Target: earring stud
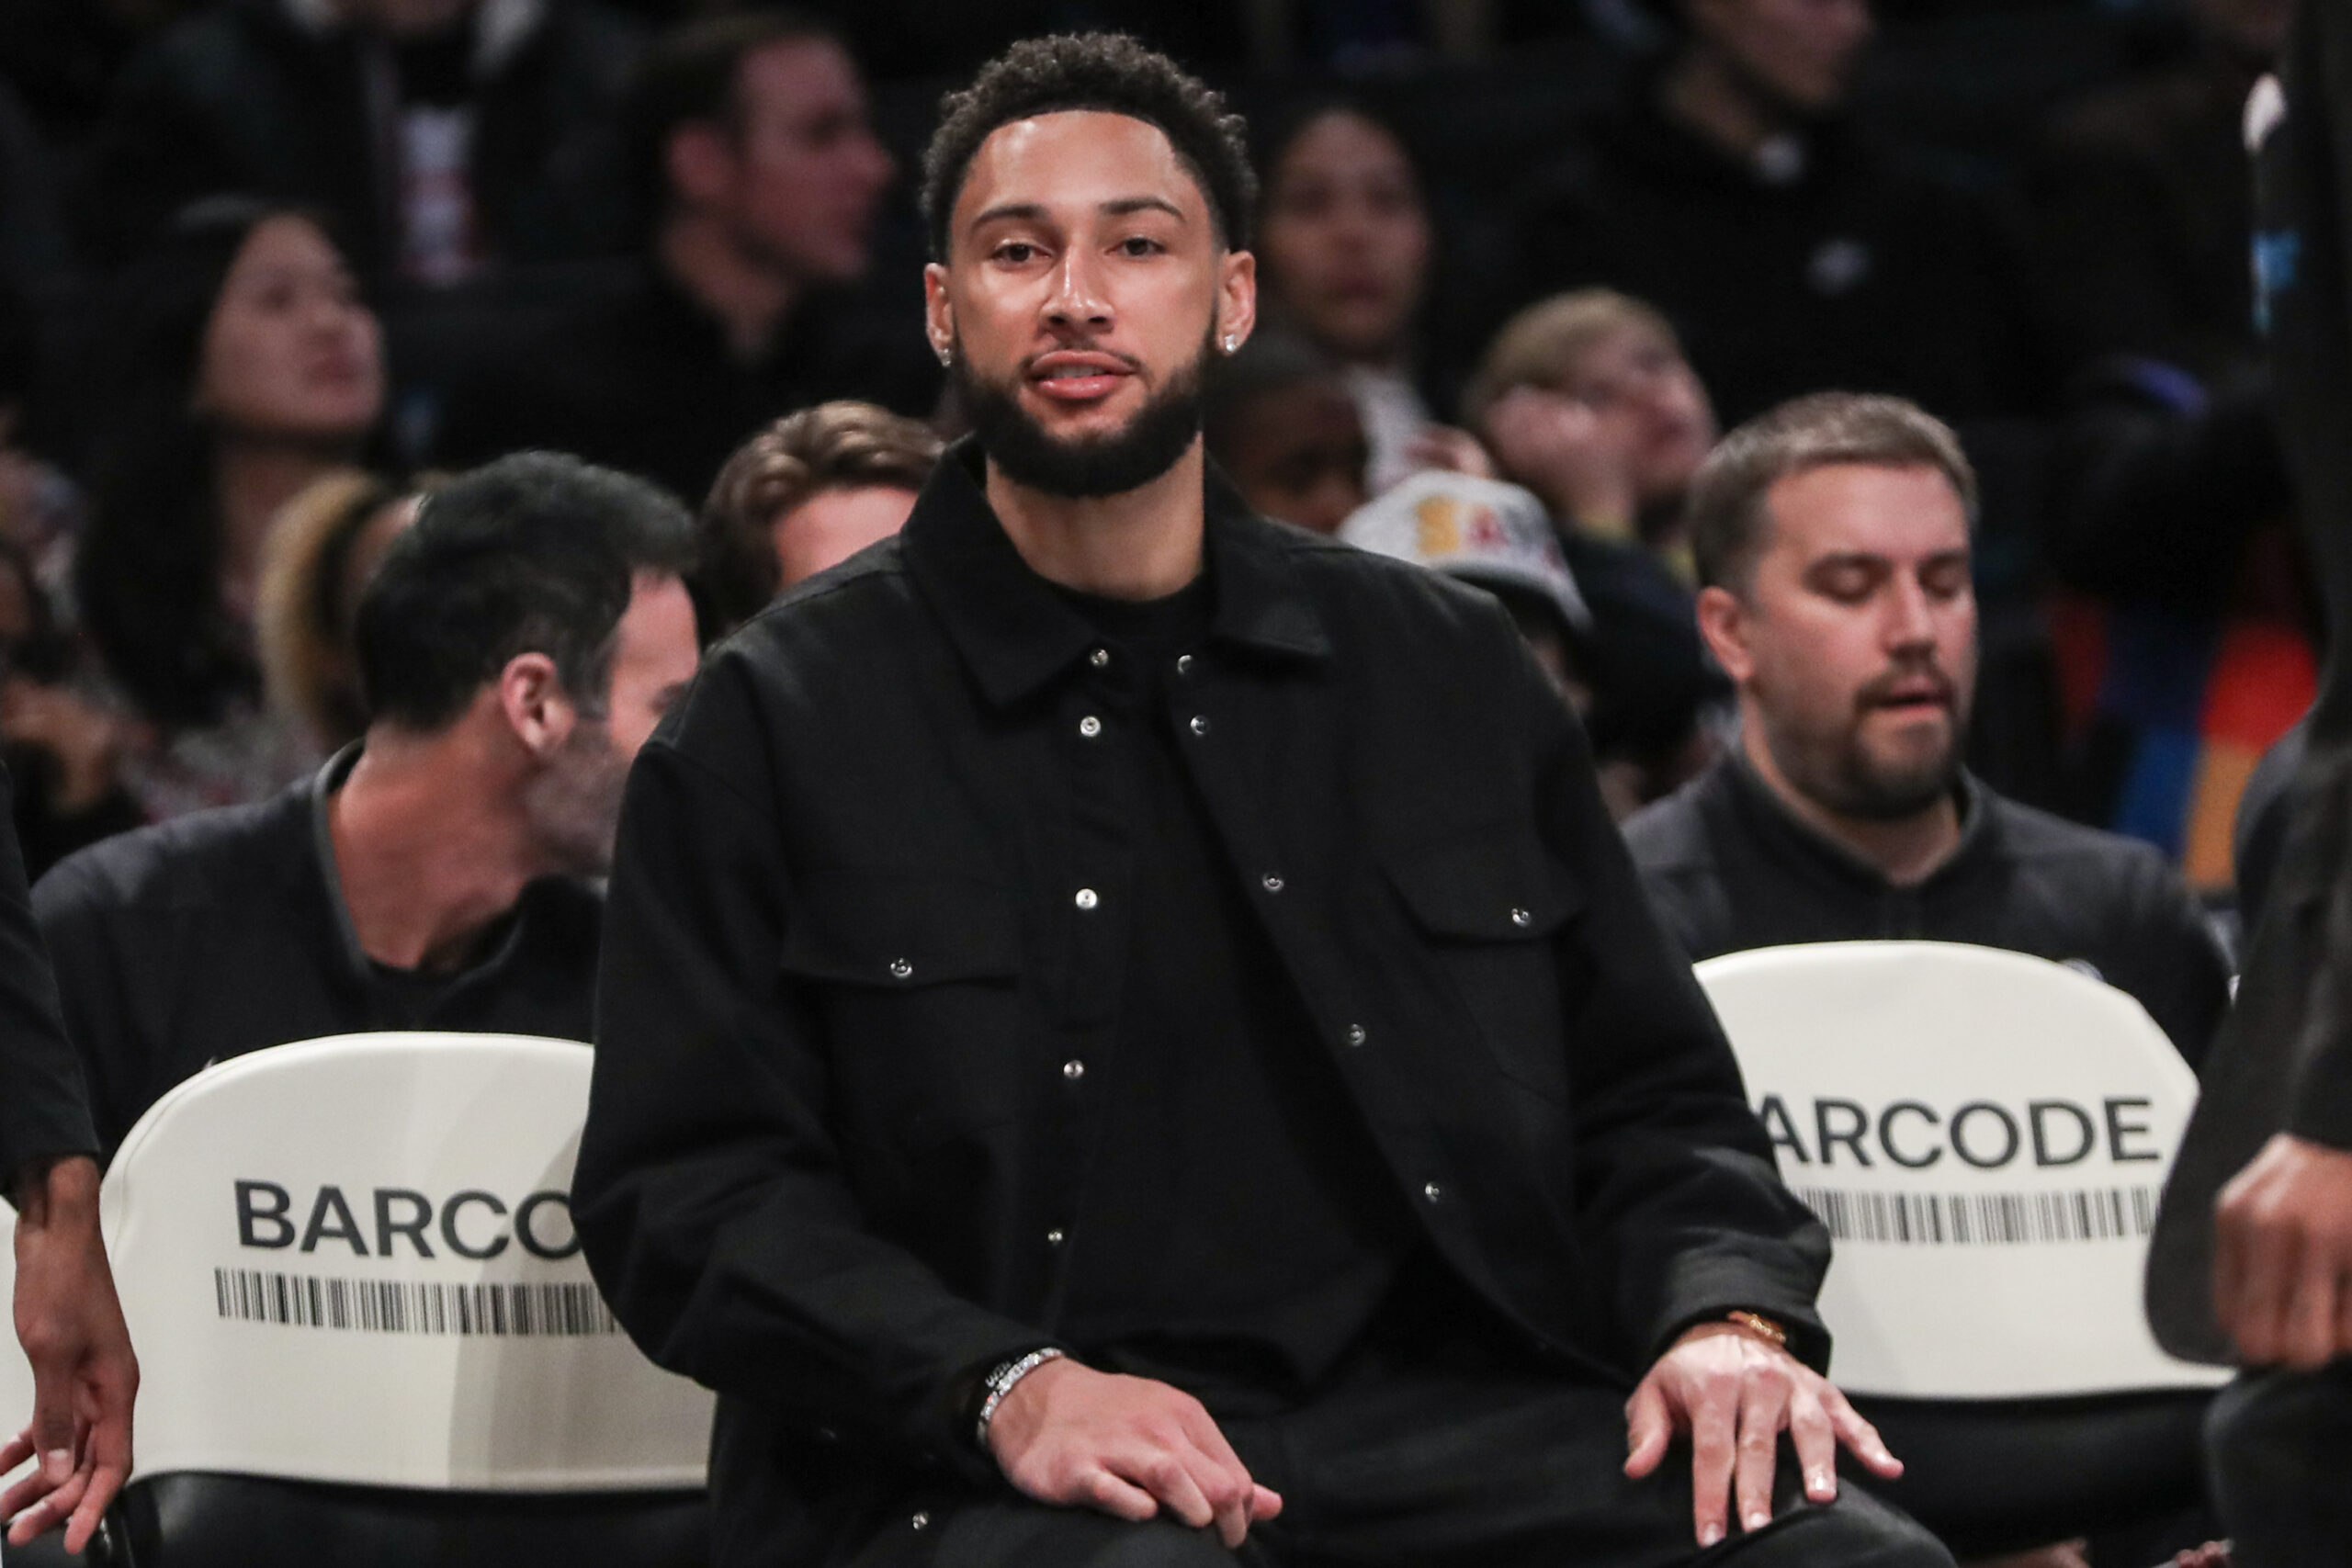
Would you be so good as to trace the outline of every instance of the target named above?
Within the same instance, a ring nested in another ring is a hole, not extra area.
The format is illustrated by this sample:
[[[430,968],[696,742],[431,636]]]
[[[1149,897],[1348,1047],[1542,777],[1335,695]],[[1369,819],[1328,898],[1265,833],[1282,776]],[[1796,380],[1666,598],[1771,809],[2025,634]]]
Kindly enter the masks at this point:
[[[1223,352],[1229,355],[1237,351],[1238,344],[1238,334],[1228,333],[1224,338],[1222,343]]]

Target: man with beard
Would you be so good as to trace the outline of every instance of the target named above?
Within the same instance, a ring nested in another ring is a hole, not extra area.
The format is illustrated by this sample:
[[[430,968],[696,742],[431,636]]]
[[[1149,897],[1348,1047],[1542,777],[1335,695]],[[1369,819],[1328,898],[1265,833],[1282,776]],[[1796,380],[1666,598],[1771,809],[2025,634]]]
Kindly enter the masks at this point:
[[[2152,848],[2041,814],[1995,795],[1962,767],[1978,655],[1970,547],[1976,480],[1951,430],[1912,404],[1895,399],[1828,392],[1788,402],[1726,436],[1694,479],[1690,506],[1702,634],[1737,689],[1740,744],[1702,777],[1627,821],[1624,833],[1660,916],[1692,961],[1764,945],[1867,939],[1933,939],[2022,951],[2087,970],[2136,997],[2194,1066],[2227,1007],[2227,967],[2195,903]]]
[[[34,910],[55,962],[68,1033],[81,1056],[106,1156],[160,1095],[216,1060],[288,1042],[374,1030],[431,1029],[588,1039],[601,902],[587,880],[607,870],[624,778],[638,748],[697,667],[693,609],[681,576],[691,556],[691,522],[677,503],[647,483],[551,455],[526,454],[487,466],[432,493],[362,596],[355,642],[373,719],[362,740],[270,802],[197,814],[111,840],[66,859],[34,888]]]
[[[1442,577],[1256,519],[1204,464],[1198,408],[1204,361],[1238,347],[1254,324],[1250,178],[1238,124],[1203,86],[1129,39],[1091,35],[1021,43],[949,99],[925,163],[930,339],[957,378],[978,434],[946,454],[900,536],[796,587],[730,638],[639,760],[623,818],[599,995],[597,1066],[573,1199],[586,1255],[618,1317],[655,1359],[719,1391],[710,1476],[720,1563],[1129,1564],[1946,1563],[1916,1526],[1835,1478],[1840,1445],[1883,1474],[1900,1467],[1821,1375],[1823,1231],[1778,1183],[1721,1032],[1654,919],[1599,797],[1584,738],[1492,599]]]

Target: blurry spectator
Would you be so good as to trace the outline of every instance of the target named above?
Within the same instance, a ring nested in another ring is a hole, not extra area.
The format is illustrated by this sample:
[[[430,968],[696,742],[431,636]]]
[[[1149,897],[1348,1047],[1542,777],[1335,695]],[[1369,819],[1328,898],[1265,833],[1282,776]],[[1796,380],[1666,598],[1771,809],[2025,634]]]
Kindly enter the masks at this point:
[[[929,427],[865,402],[830,402],[778,421],[734,454],[713,486],[701,517],[695,584],[710,637],[722,636],[759,612],[777,592],[899,531],[941,454],[942,442]]]
[[[451,394],[439,451],[465,462],[526,446],[560,449],[657,479],[683,497],[702,496],[736,446],[779,415],[832,398],[857,397],[915,416],[932,412],[940,378],[920,328],[920,296],[909,279],[897,313],[867,308],[850,288],[866,275],[872,229],[893,164],[868,124],[865,93],[853,60],[823,24],[790,12],[750,11],[695,22],[657,46],[639,84],[634,119],[635,167],[655,217],[647,254],[625,285],[567,313],[522,351],[484,366]]]
[[[215,200],[194,208],[119,281],[103,428],[96,434],[95,507],[74,573],[85,623],[114,678],[157,739],[130,760],[130,785],[152,818],[264,797],[309,769],[316,756],[263,705],[252,630],[263,543],[282,505],[319,477],[365,453],[385,405],[379,329],[334,245],[313,220],[287,209]]]
[[[1651,306],[1611,289],[1592,288],[1555,297],[1519,311],[1491,344],[1464,399],[1464,418],[1484,440],[1500,472],[1542,495],[1562,525],[1609,538],[1637,539],[1689,576],[1689,546],[1682,533],[1684,494],[1717,434],[1712,405],[1668,321]]]
[[[167,29],[128,65],[94,149],[80,209],[88,244],[101,261],[135,254],[184,203],[222,191],[241,191],[331,214],[363,273],[435,286],[460,280],[486,262],[537,262],[610,253],[621,242],[625,206],[612,126],[639,44],[635,24],[591,0],[223,0]]]
[[[1730,434],[1701,469],[1690,500],[1702,631],[1739,692],[1740,746],[1702,778],[1628,822],[1625,836],[1662,921],[1692,960],[1786,943],[1901,938],[1964,942],[2026,953],[2080,968],[2136,997],[2191,1065],[2199,1065],[2228,1005],[2228,968],[2197,904],[2149,848],[2016,805],[1973,779],[1961,764],[1978,666],[1970,548],[1976,479],[1950,429],[1900,400],[1829,393],[1795,400]],[[1963,1498],[1984,1485],[1986,1444],[2003,1440],[1998,1422],[1944,1426],[1932,1409],[1872,1403],[1870,1414],[1903,1448],[1908,1470],[1888,1494],[1932,1530],[1939,1527],[1939,1498]],[[2193,1417],[2148,1484],[2166,1513],[2193,1505],[2200,1477]],[[2018,1557],[2012,1568],[2081,1562],[2072,1544]],[[2046,1462],[2047,1443],[2025,1429],[2018,1462]]]
[[[1692,489],[1691,512],[1702,634],[1738,689],[1741,744],[1702,778],[1629,822],[1626,834],[1664,921],[1694,960],[1773,943],[1905,937],[1981,943],[2085,965],[2139,998],[2192,1065],[2199,1060],[2227,1003],[2227,973],[2198,906],[2147,847],[2038,813],[1992,794],[1961,765],[1976,671],[1976,610],[1970,572],[1975,479],[1949,428],[1900,400],[1831,393],[1798,400],[1734,432],[1712,455]]]
[[[2047,556],[2065,591],[2052,609],[2068,742],[2065,806],[2071,813],[2146,840],[2177,859],[2193,885],[2218,892],[2232,882],[2231,833],[2240,793],[2261,754],[2301,716],[2317,687],[2319,618],[2308,571],[2288,523],[2290,497],[2256,326],[2247,261],[2253,188],[2240,129],[2249,88],[2278,50],[2290,7],[2280,0],[2195,0],[2195,51],[2072,107],[2056,120],[2034,170],[2042,283],[2073,378],[2060,492],[2047,533]]]
[[[1639,76],[1624,102],[1592,126],[1586,142],[1534,181],[1520,220],[1521,299],[1595,283],[1623,288],[1654,303],[1678,326],[1691,359],[1726,419],[1744,419],[1793,394],[1836,387],[1901,393],[1957,419],[2030,410],[2041,390],[2018,267],[1978,201],[1908,166],[1842,117],[1849,85],[1873,26],[1868,0],[1676,0],[1677,41],[1660,67]]]
[[[696,666],[692,605],[680,575],[691,554],[691,521],[673,502],[644,483],[549,455],[522,455],[449,482],[397,538],[363,597],[355,640],[374,718],[363,742],[267,803],[199,814],[108,840],[64,862],[37,886],[34,909],[57,962],[68,1031],[84,1059],[102,1146],[110,1153],[148,1104],[209,1063],[291,1041],[370,1030],[424,1028],[588,1039],[601,904],[587,880],[605,871],[628,762]]]
[[[1399,136],[1366,109],[1354,104],[1327,102],[1306,108],[1272,136],[1260,160],[1265,177],[1255,251],[1271,318],[1304,336],[1340,363],[1372,445],[1371,488],[1376,493],[1419,468],[1436,467],[1479,474],[1488,471],[1483,457],[1462,433],[1438,424],[1420,375],[1418,321],[1429,292],[1436,242],[1419,175]]]
[[[1261,329],[1231,357],[1213,364],[1204,401],[1204,427],[1206,450],[1259,514],[1324,534],[1332,534],[1370,498],[1366,480],[1372,455],[1363,418],[1340,367],[1310,344],[1278,330]]]
[[[266,694],[274,710],[294,721],[322,755],[331,754],[364,735],[368,718],[354,640],[360,599],[394,537],[414,521],[419,497],[363,470],[350,468],[317,480],[286,504],[263,547],[256,615],[256,637]]]

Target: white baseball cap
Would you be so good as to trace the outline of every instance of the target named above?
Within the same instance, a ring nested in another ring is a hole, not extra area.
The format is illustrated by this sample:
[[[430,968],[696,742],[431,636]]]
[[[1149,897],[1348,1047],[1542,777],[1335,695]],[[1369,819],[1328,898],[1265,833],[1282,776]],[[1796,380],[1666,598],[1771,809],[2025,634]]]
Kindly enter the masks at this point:
[[[1339,531],[1339,538],[1358,547],[1439,570],[1482,587],[1511,589],[1535,593],[1557,608],[1569,633],[1581,637],[1591,630],[1591,616],[1562,551],[1544,506],[1531,491],[1515,485],[1445,470],[1427,469],[1413,474],[1351,513]]]

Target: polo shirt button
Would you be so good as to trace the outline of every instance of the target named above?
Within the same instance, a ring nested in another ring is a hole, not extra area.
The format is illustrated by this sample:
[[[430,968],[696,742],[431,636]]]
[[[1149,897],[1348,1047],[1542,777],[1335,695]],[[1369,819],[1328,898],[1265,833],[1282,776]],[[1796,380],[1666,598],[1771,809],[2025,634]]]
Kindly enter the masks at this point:
[[[1108,649],[1098,647],[1091,651],[1089,657],[1090,665],[1098,670],[1106,668],[1111,661],[1111,654]]]
[[[1081,910],[1091,910],[1097,908],[1100,901],[1098,894],[1092,888],[1081,888],[1075,893],[1074,900],[1076,907]]]
[[[891,961],[888,966],[889,974],[895,978],[903,980],[910,977],[913,971],[910,962],[902,956]]]
[[[1083,1077],[1086,1070],[1082,1060],[1071,1059],[1064,1064],[1061,1070],[1066,1079],[1075,1081]]]
[[[1059,1228],[1052,1228],[1046,1233],[1045,1239],[1049,1247],[1058,1247],[1065,1241],[1065,1232]]]
[[[1205,716],[1195,716],[1190,721],[1189,728],[1195,736],[1205,736],[1209,731],[1209,721]]]
[[[1082,718],[1078,726],[1080,736],[1089,739],[1097,738],[1102,733],[1102,725],[1099,717],[1090,715]]]
[[[1268,893],[1278,894],[1283,889],[1284,884],[1283,879],[1278,875],[1270,874],[1261,877],[1261,885]]]
[[[1426,1184],[1422,1190],[1425,1198],[1429,1202],[1435,1203],[1439,1201],[1443,1194],[1440,1184],[1432,1181]]]
[[[1368,1031],[1359,1023],[1351,1023],[1344,1032],[1343,1038],[1346,1044],[1351,1047],[1361,1047],[1368,1041]]]

